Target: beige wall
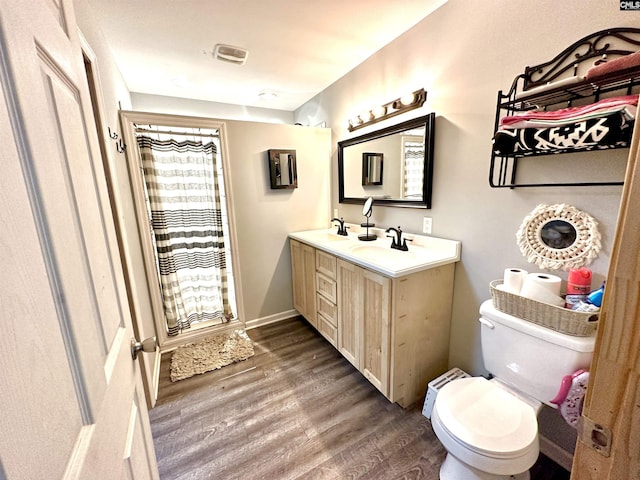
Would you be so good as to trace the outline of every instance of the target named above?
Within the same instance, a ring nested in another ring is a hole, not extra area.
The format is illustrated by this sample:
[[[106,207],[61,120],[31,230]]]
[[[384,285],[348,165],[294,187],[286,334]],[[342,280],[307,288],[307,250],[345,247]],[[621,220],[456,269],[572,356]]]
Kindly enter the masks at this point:
[[[400,134],[388,136],[349,146],[345,150],[349,155],[344,155],[343,164],[345,178],[350,180],[344,184],[344,197],[373,197],[386,195],[396,199],[402,197],[401,184],[401,160],[402,144]],[[364,152],[377,153],[383,153],[383,185],[362,185],[362,156]]]
[[[374,206],[372,221],[381,226],[400,225],[405,231],[419,233],[424,215],[433,217],[433,235],[462,241],[462,257],[456,272],[450,355],[450,365],[460,367],[474,374],[484,373],[479,346],[478,310],[480,303],[490,297],[489,282],[502,276],[504,268],[513,266],[540,272],[538,267],[527,263],[516,245],[515,234],[523,218],[539,204],[568,203],[588,212],[600,222],[603,250],[592,266],[595,275],[594,286],[606,276],[622,187],[600,187],[493,189],[487,184],[497,91],[509,88],[513,79],[525,66],[547,61],[581,37],[605,28],[638,25],[638,13],[620,12],[618,0],[486,0],[482,1],[451,0],[408,32],[378,52],[296,111],[296,122],[314,125],[325,120],[332,131],[332,204],[347,221],[360,222],[361,207],[337,203],[336,142],[356,135],[347,132],[347,120],[366,108],[395,99],[403,93],[423,87],[429,92],[424,108],[358,131],[357,135],[430,112],[436,112],[433,209],[421,210]],[[585,160],[547,158],[542,176],[571,175],[582,169],[594,180],[614,169],[622,176],[628,150],[619,150],[595,154]]]
[[[231,163],[232,201],[235,212],[243,298],[247,322],[266,321],[293,314],[290,255],[287,234],[293,231],[330,227],[330,156],[331,134],[329,129],[228,120],[227,125],[229,159]],[[271,189],[267,160],[267,149],[296,149],[298,185],[296,189]]]

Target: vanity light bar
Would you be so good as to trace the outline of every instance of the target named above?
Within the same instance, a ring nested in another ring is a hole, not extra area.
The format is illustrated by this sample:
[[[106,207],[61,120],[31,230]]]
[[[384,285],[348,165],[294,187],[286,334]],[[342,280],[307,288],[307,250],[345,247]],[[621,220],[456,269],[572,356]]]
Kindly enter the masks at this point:
[[[387,119],[400,114],[420,107],[425,103],[427,94],[425,90],[422,88],[392,101],[374,108],[359,115],[349,120],[348,130],[351,132],[358,129]]]

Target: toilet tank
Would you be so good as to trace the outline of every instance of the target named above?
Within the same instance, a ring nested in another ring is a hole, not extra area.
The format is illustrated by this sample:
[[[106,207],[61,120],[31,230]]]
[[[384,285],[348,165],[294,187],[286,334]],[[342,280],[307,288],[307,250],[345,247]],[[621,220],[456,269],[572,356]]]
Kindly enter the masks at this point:
[[[484,366],[491,374],[520,391],[556,409],[558,407],[549,402],[558,394],[563,377],[571,374],[580,369],[589,369],[595,343],[595,336],[583,337],[567,335],[496,310],[491,301],[487,300],[480,307],[481,341]]]

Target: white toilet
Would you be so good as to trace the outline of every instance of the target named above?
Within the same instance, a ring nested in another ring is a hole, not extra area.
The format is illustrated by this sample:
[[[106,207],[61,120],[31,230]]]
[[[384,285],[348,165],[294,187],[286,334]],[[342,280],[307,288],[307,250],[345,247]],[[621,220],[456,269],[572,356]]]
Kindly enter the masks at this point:
[[[544,403],[557,409],[550,401],[556,397],[565,376],[589,367],[594,348],[595,337],[581,337],[566,335],[498,311],[489,299],[480,307],[481,341],[484,366],[495,377],[490,380],[480,377],[463,378],[452,381],[441,388],[436,397],[431,417],[433,429],[448,453],[440,471],[440,480],[494,480],[507,479],[526,480],[530,478],[528,470],[537,460],[539,452],[537,415]]]

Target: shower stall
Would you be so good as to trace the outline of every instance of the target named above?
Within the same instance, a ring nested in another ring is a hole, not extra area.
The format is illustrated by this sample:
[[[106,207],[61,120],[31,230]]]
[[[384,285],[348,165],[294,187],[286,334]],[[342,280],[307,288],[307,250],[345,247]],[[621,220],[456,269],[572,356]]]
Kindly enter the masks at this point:
[[[201,118],[121,111],[121,120],[126,146],[128,168],[140,242],[144,256],[144,266],[153,312],[155,330],[162,350],[217,332],[242,327],[236,285],[238,281],[234,248],[235,240],[233,213],[228,197],[229,185],[228,160],[225,154],[224,122]]]

